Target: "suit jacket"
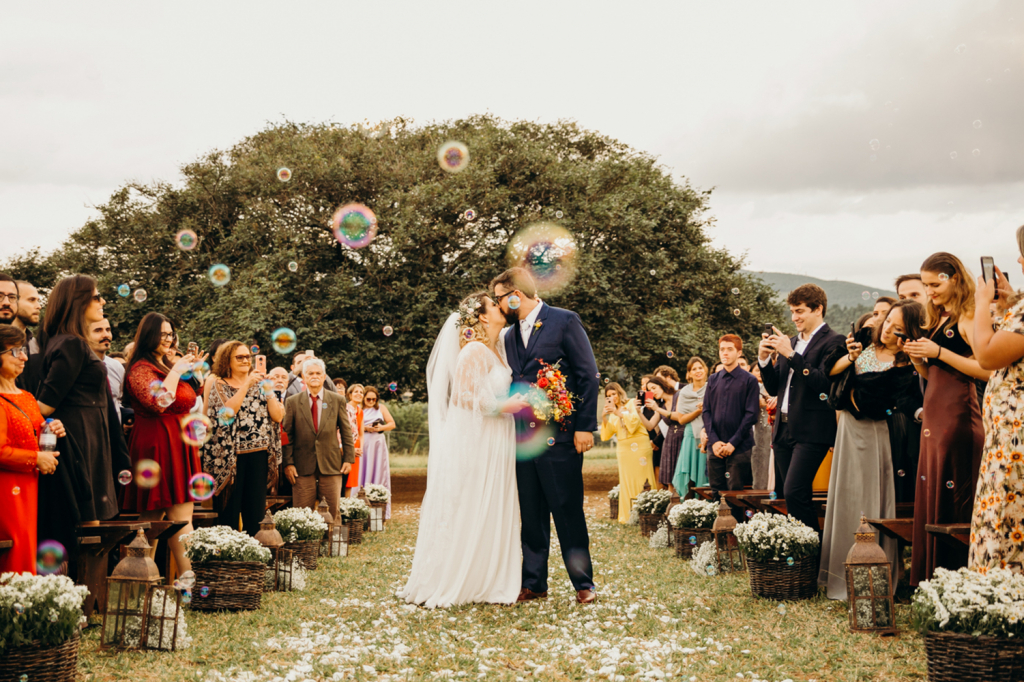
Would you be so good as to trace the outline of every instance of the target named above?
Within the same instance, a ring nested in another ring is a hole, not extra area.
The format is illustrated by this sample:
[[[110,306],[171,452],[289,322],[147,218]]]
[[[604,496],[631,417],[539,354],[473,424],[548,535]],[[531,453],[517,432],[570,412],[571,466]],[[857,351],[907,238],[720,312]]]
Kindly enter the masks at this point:
[[[598,428],[597,411],[600,390],[598,372],[591,345],[577,313],[543,304],[527,347],[523,347],[518,323],[506,331],[504,340],[507,357],[516,383],[536,383],[541,359],[552,366],[559,362],[561,370],[565,376],[567,391],[576,396],[573,414],[564,420],[555,437],[557,442],[571,442],[575,432],[593,432]]]
[[[285,416],[281,426],[289,441],[283,447],[283,465],[294,465],[299,476],[315,475],[318,467],[322,475],[340,475],[342,464],[355,462],[355,452],[345,399],[338,394],[324,389],[322,397],[322,408],[318,418],[318,430],[314,433],[309,394],[306,390],[287,398],[285,405]],[[342,443],[340,446],[337,435],[339,429],[342,435]]]
[[[825,363],[827,356],[838,346],[845,345],[845,337],[833,331],[826,323],[812,338],[808,346],[802,354],[795,353],[788,359],[779,355],[776,360],[761,368],[763,385],[769,394],[778,398],[778,408],[780,415],[790,369],[794,370],[790,388],[787,416],[790,439],[800,443],[834,445],[837,428],[836,414],[827,401],[831,381]],[[773,443],[777,435],[781,419],[777,418],[773,427]],[[799,337],[791,337],[791,346],[796,347]]]

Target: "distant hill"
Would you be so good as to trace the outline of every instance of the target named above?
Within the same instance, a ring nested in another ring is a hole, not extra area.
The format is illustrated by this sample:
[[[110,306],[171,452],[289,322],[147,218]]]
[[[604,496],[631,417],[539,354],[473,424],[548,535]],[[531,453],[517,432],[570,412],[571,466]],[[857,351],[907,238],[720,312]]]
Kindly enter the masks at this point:
[[[872,301],[876,296],[888,296],[896,298],[896,293],[891,290],[879,289],[869,286],[846,281],[834,280],[824,280],[809,276],[784,273],[746,271],[750,274],[760,278],[777,292],[782,300],[792,290],[802,284],[813,283],[823,288],[827,295],[829,307],[840,306],[847,308],[856,308],[873,305]],[[864,292],[868,292],[868,298],[864,299]]]

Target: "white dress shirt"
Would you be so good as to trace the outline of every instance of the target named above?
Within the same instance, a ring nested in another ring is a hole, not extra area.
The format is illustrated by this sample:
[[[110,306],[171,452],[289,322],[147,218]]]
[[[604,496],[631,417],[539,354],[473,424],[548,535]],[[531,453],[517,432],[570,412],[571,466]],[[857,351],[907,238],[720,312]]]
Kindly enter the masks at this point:
[[[801,355],[805,351],[814,335],[826,325],[823,321],[820,325],[813,330],[806,340],[803,339],[802,335],[798,335],[796,344],[794,348],[794,352]],[[788,404],[790,385],[794,373],[794,369],[790,368],[786,381],[784,395],[780,410],[780,414],[788,414]],[[764,360],[759,360],[759,365],[764,368],[771,360],[771,356]]]
[[[527,317],[519,322],[524,346],[527,347],[532,333],[543,304],[543,301],[539,301],[538,305],[527,315]]]
[[[121,419],[121,402],[123,398],[123,385],[125,377],[125,371],[124,367],[118,360],[104,356],[104,363],[106,367],[108,383],[114,399],[115,408],[119,422]]]

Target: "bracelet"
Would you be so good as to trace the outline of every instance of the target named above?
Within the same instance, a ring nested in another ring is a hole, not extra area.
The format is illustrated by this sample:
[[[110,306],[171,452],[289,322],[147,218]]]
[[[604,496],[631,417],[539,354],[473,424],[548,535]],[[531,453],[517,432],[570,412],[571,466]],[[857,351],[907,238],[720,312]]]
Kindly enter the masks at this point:
[[[940,345],[939,350],[935,359],[938,361],[940,359],[942,347]]]
[[[856,361],[855,358],[853,358],[852,354],[848,353],[847,357],[849,360],[850,364],[855,364]]]

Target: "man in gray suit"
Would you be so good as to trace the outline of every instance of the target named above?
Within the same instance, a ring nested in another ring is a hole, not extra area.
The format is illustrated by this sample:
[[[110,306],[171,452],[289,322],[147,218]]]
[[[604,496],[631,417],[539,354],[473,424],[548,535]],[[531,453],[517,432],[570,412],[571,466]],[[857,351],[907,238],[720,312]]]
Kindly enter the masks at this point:
[[[287,383],[286,396],[290,397],[306,390],[301,376],[302,368],[306,360],[315,359],[311,351],[307,353],[299,353],[294,356],[291,370],[287,376]],[[332,392],[336,392],[336,388],[331,378],[325,377],[323,385],[326,390]]]
[[[283,462],[285,466],[285,475],[292,485],[293,506],[315,509],[319,499],[326,498],[332,516],[337,520],[339,501],[345,479],[355,459],[355,450],[344,397],[325,389],[326,370],[322,360],[314,358],[305,360],[302,366],[302,376],[306,389],[287,398],[282,428],[287,435],[288,444],[283,446]],[[341,446],[338,437],[339,429],[341,433]]]

